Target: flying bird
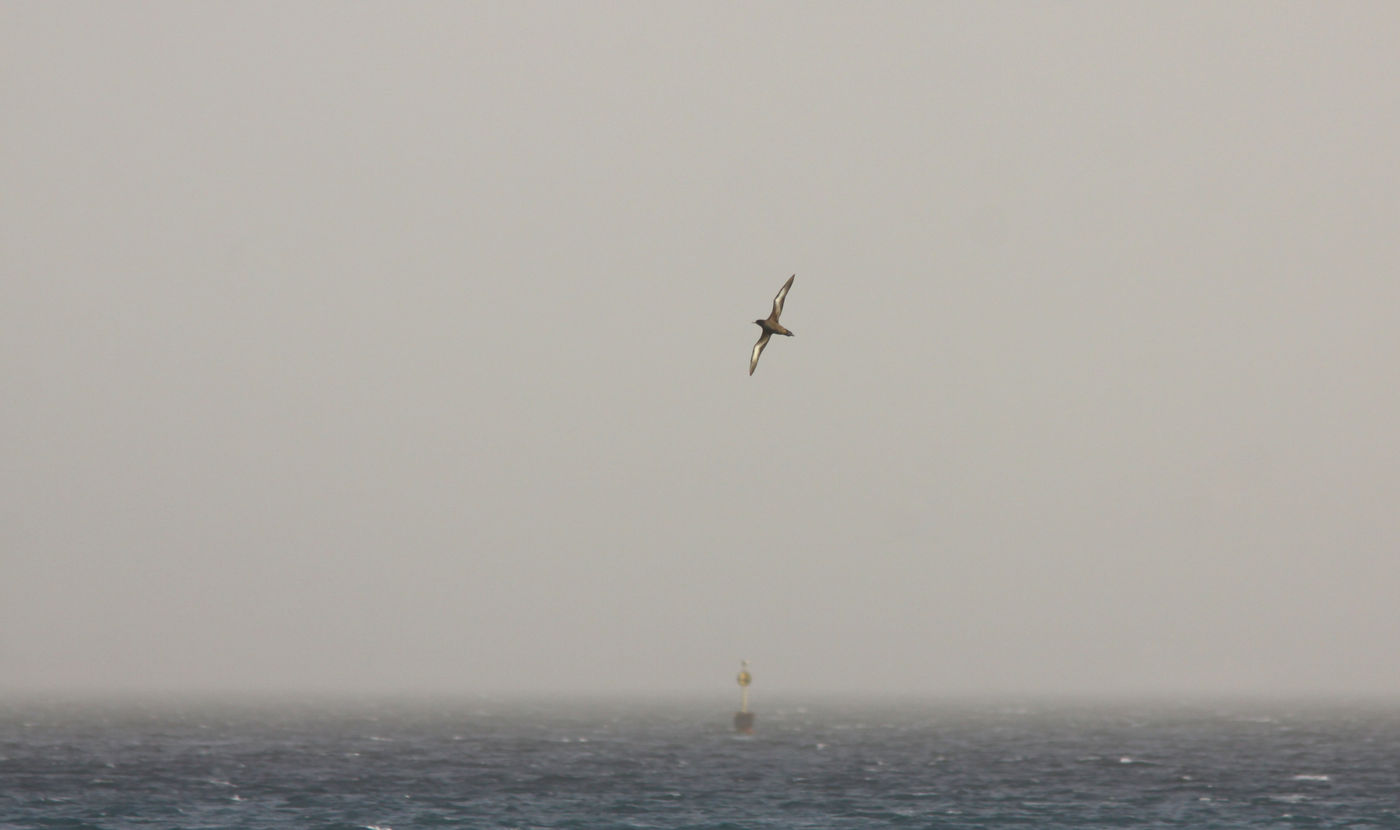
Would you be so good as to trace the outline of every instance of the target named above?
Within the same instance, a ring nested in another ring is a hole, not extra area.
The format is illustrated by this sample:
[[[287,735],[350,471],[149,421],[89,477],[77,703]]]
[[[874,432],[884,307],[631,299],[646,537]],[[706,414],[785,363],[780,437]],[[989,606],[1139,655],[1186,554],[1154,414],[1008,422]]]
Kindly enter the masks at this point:
[[[784,284],[774,299],[772,313],[765,319],[759,319],[754,321],[762,330],[762,334],[753,348],[750,365],[750,376],[754,372],[760,356],[773,334],[778,334],[791,337],[794,333],[780,324],[779,319],[782,311],[785,298],[795,279],[795,273]]]

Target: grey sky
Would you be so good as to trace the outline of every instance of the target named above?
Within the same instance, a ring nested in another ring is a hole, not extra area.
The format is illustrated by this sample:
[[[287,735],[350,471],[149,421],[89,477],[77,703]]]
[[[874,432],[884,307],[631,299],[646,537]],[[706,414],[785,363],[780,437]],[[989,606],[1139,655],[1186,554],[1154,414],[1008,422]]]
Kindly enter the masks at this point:
[[[755,694],[871,690],[924,693],[1398,693],[1400,618],[1400,6],[1393,3],[522,4],[512,3],[4,3],[0,21],[0,690],[218,689],[607,692],[730,690],[739,658],[754,660]],[[748,354],[775,290],[795,271],[780,337],[749,378]]]

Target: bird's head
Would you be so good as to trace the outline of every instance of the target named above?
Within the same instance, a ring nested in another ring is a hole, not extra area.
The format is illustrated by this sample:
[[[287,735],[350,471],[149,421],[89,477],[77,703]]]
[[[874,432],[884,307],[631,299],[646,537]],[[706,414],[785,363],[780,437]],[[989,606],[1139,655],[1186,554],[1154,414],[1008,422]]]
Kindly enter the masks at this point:
[[[758,319],[753,322],[761,327],[762,327],[766,320],[762,319]]]

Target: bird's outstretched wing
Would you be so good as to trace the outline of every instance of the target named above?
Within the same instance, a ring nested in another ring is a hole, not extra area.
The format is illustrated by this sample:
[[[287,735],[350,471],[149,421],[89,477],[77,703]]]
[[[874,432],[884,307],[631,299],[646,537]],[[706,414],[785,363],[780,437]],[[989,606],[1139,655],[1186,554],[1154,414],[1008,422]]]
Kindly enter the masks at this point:
[[[753,348],[751,356],[750,369],[750,375],[752,375],[755,369],[761,354],[771,338],[771,332],[764,331]]]
[[[775,297],[773,304],[773,310],[770,321],[777,322],[782,312],[785,298],[795,279],[795,273],[785,283]]]

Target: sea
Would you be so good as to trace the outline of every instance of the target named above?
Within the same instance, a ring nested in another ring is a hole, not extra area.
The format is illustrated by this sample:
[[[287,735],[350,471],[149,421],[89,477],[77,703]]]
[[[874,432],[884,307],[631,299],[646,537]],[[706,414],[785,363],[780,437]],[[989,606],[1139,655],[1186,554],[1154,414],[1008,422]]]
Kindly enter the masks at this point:
[[[431,828],[1111,828],[1400,828],[1400,705],[1298,703],[1048,703],[794,700],[758,707],[754,735],[735,734],[732,709],[717,701],[531,700],[473,698],[429,701],[155,701],[108,703],[0,702],[0,828],[322,828],[344,830]]]

